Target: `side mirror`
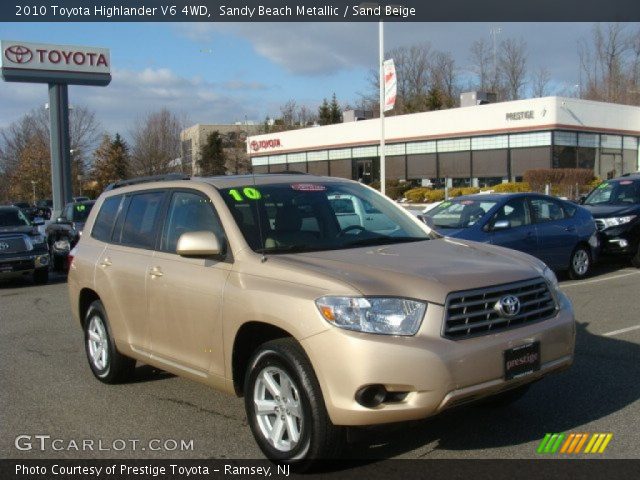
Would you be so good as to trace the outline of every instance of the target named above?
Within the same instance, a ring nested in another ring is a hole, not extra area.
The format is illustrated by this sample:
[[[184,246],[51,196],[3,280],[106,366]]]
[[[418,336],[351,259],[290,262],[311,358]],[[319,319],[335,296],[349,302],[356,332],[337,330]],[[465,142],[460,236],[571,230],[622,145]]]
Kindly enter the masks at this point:
[[[214,256],[222,254],[222,247],[220,239],[212,232],[208,231],[196,231],[194,232],[186,232],[180,236],[177,244],[176,253],[181,256],[186,257],[195,257],[197,258]]]
[[[36,226],[41,226],[45,223],[43,218],[41,217],[35,217],[33,220],[33,224]]]
[[[494,231],[503,230],[510,228],[510,222],[507,220],[499,220],[494,223],[491,229],[492,230]]]
[[[578,201],[579,204],[582,205],[584,204],[586,199],[586,195],[582,195],[582,197],[581,195]]]

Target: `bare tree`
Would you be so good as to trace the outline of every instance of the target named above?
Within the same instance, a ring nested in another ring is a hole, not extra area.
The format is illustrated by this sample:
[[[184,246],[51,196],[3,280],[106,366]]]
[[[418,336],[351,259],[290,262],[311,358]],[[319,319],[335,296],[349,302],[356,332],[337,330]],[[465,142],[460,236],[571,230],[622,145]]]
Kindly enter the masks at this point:
[[[132,145],[131,156],[132,174],[137,175],[157,175],[180,170],[177,160],[180,156],[180,135],[183,125],[177,115],[165,109],[147,114],[145,118],[138,122],[137,126],[131,131]]]
[[[544,97],[549,95],[549,83],[551,78],[549,70],[545,67],[540,67],[535,70],[532,76],[531,82],[532,86],[532,93],[533,97]]]
[[[518,40],[511,38],[505,40],[501,43],[499,63],[500,71],[505,83],[507,99],[512,100],[520,99],[526,80],[526,66],[527,62],[526,43],[522,38]]]
[[[470,56],[472,64],[472,68],[477,77],[477,88],[482,91],[495,91],[495,86],[493,81],[492,68],[492,49],[489,43],[486,39],[481,39],[473,42],[470,49]]]
[[[431,67],[431,86],[441,93],[444,107],[451,108],[455,106],[460,93],[460,89],[458,85],[457,70],[455,61],[450,53],[440,52],[434,52],[433,61]]]

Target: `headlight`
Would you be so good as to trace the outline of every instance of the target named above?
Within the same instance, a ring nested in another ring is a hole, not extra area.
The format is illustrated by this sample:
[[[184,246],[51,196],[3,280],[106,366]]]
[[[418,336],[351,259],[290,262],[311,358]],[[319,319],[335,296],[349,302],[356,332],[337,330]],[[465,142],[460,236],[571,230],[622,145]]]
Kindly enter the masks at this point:
[[[46,243],[46,238],[43,234],[40,234],[29,237],[32,246],[38,246]]]
[[[620,226],[629,223],[637,217],[634,215],[628,215],[630,216],[615,217],[603,218],[599,219],[603,222],[605,229],[611,227]]]
[[[363,297],[343,297],[325,296],[316,300],[316,304],[322,316],[329,322],[341,328],[363,332],[380,334],[412,336],[416,334],[420,326],[427,307],[426,303],[413,300],[399,298]]]
[[[551,294],[553,297],[557,306],[559,305],[559,300],[558,295],[560,291],[559,284],[556,276],[554,272],[550,268],[546,267],[543,271],[543,275],[549,287]]]

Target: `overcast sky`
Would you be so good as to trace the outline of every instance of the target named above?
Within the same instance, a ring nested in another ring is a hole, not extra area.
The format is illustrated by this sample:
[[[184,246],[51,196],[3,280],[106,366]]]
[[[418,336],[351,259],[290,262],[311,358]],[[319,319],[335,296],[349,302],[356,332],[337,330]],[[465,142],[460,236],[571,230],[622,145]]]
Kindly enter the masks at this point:
[[[213,24],[84,23],[66,24],[58,23],[16,24],[0,23],[0,39],[101,46],[111,48],[113,82],[107,87],[70,87],[71,104],[84,104],[95,110],[98,118],[107,131],[127,134],[138,119],[148,112],[166,107],[188,119],[189,123],[230,123],[246,120],[262,121],[268,115],[277,115],[279,106],[290,98],[314,108],[334,91],[341,102],[354,102],[368,87],[366,79],[368,70],[376,66],[378,51],[377,23],[269,23]],[[543,65],[551,72],[553,93],[570,94],[578,81],[577,39],[589,36],[593,24],[573,23],[386,23],[385,28],[386,49],[428,41],[434,49],[452,52],[462,76],[471,76],[469,53],[471,42],[481,38],[488,39],[491,27],[501,27],[500,39],[512,37],[525,39],[528,47],[529,73]],[[0,83],[0,128],[6,126],[32,108],[41,108],[48,101],[46,85]]]

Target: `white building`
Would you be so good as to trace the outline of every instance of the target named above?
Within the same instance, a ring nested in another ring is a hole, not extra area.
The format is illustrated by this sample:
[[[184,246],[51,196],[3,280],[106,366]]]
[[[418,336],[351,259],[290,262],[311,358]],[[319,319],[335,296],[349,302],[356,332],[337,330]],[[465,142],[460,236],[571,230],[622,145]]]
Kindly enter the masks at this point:
[[[388,117],[385,122],[386,138],[386,178],[441,181],[445,178],[451,178],[453,185],[489,185],[508,180],[520,179],[525,171],[535,168],[592,168],[597,176],[605,178],[639,170],[640,107],[628,106],[569,98],[547,97]],[[367,183],[379,179],[379,151],[380,119],[367,120],[247,137],[247,151],[256,173],[290,170],[362,180]]]

